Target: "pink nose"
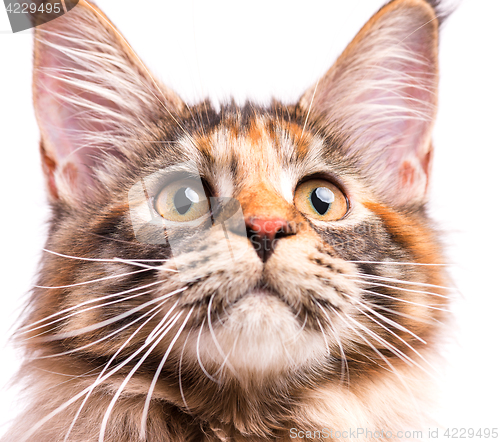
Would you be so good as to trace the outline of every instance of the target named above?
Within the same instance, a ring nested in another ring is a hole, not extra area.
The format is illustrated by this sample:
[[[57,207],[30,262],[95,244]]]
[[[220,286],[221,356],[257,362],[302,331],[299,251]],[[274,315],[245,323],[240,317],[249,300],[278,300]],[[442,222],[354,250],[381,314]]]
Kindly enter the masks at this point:
[[[250,217],[245,220],[247,231],[247,236],[251,242],[257,253],[264,263],[266,262],[274,251],[276,244],[279,239],[292,233],[289,224],[285,219],[279,218],[268,218]]]

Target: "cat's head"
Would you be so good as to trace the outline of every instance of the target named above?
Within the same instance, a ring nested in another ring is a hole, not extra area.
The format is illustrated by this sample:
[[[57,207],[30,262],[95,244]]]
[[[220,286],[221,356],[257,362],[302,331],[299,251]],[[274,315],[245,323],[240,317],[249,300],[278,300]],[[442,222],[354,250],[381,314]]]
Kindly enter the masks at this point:
[[[134,373],[129,392],[145,395],[155,382],[155,393],[194,410],[203,402],[199,390],[222,396],[224,390],[250,387],[277,393],[326,383],[352,388],[399,369],[426,369],[422,353],[433,343],[446,299],[442,287],[440,247],[425,213],[432,156],[431,131],[436,114],[438,71],[437,53],[438,25],[434,9],[424,0],[394,0],[379,11],[363,28],[328,72],[293,105],[225,105],[218,112],[207,102],[191,106],[157,81],[114,27],[95,6],[83,0],[66,15],[36,28],[34,91],[36,114],[42,132],[41,153],[53,215],[42,270],[25,333],[43,336],[29,341],[32,350],[54,361],[109,365],[101,385],[119,387],[127,374]]]

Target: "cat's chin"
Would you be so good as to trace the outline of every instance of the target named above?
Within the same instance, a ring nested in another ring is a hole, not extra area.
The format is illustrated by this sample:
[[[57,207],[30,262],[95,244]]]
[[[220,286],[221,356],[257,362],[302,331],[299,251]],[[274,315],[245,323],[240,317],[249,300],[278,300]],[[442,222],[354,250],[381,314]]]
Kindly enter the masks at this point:
[[[223,321],[214,320],[212,330],[207,327],[201,332],[197,346],[197,355],[206,367],[218,370],[224,364],[226,376],[255,375],[260,377],[277,375],[281,373],[296,370],[322,362],[327,355],[324,337],[321,332],[304,327],[304,322],[283,300],[262,289],[256,289],[240,299],[227,309]]]

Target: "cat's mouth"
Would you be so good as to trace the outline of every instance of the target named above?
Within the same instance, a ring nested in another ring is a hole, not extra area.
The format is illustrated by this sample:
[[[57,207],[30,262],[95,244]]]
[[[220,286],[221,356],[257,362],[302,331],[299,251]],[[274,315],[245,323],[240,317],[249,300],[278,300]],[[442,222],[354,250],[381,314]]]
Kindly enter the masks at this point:
[[[234,306],[250,298],[264,302],[268,299],[278,300],[293,311],[295,314],[295,308],[288,302],[286,298],[277,291],[263,284],[260,285],[249,290],[245,293],[234,300],[229,306],[230,307]]]

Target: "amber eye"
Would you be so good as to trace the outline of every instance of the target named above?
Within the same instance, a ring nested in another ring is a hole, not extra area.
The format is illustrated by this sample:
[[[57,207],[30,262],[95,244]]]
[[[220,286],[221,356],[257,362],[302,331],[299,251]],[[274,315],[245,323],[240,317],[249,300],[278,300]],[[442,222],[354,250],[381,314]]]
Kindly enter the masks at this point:
[[[164,187],[157,196],[155,202],[155,209],[162,217],[169,221],[180,222],[192,221],[201,217],[209,212],[209,204],[207,200],[203,186],[197,181],[187,179],[171,183]]]
[[[312,179],[302,183],[297,187],[294,198],[296,207],[303,213],[319,220],[328,221],[333,221],[341,219],[348,212],[348,204],[345,196],[338,187],[328,181],[321,179]]]

